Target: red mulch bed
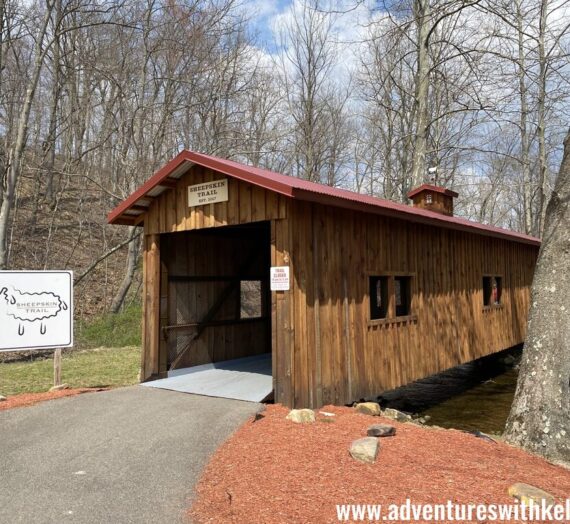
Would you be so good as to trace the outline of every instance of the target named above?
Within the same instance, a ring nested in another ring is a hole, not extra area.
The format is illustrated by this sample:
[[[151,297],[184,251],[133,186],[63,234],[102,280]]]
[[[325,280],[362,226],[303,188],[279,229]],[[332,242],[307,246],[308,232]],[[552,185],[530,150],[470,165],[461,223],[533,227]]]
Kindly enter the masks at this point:
[[[444,504],[449,500],[459,503],[496,503],[511,504],[515,501],[507,494],[508,487],[516,482],[525,482],[541,488],[560,498],[561,503],[570,493],[570,471],[502,443],[495,444],[456,430],[427,429],[411,424],[403,424],[357,413],[349,408],[327,406],[321,410],[335,413],[334,422],[322,422],[325,417],[317,415],[317,423],[305,425],[296,424],[286,420],[287,408],[270,405],[261,420],[244,424],[216,453],[207,467],[197,487],[196,499],[188,515],[195,523],[308,523],[337,522],[336,504],[403,504],[408,497],[415,504],[435,503]],[[363,464],[352,459],[348,453],[350,442],[365,435],[369,425],[380,421],[397,426],[397,436],[380,439],[381,449],[375,464]]]
[[[7,400],[0,402],[0,411],[20,407],[30,406],[45,401],[70,396],[91,392],[103,391],[108,388],[80,388],[78,389],[67,389],[59,391],[36,393],[27,393],[15,395],[7,397]]]

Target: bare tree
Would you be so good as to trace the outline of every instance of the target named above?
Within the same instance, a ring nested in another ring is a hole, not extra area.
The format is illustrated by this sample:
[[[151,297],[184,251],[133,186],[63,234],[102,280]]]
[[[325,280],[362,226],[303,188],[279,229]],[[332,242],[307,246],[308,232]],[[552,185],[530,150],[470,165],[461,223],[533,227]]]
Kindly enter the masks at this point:
[[[20,113],[17,118],[15,124],[16,131],[14,141],[8,147],[6,153],[6,163],[1,174],[3,188],[0,205],[0,269],[6,269],[8,265],[8,241],[11,210],[14,204],[16,188],[21,173],[23,156],[27,138],[28,127],[32,105],[40,78],[40,74],[43,67],[47,51],[52,43],[48,34],[48,28],[55,6],[55,1],[48,1],[34,38],[33,59],[31,72],[25,86],[25,92]]]
[[[293,10],[291,22],[282,30],[280,37],[280,46],[283,50],[280,66],[285,94],[292,121],[290,130],[291,153],[294,164],[293,170],[296,176],[317,182],[334,183],[330,173],[336,172],[337,165],[330,164],[339,159],[338,148],[344,146],[338,141],[340,128],[334,129],[335,125],[343,126],[345,122],[343,112],[346,104],[335,95],[336,88],[330,79],[335,63],[332,35],[334,15],[321,11],[318,0],[300,2],[298,9]]]

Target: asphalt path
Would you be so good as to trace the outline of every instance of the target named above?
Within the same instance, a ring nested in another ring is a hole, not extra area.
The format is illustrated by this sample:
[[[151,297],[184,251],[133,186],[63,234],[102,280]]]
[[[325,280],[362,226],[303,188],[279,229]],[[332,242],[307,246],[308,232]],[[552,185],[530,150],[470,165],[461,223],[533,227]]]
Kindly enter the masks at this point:
[[[174,523],[187,521],[185,514],[190,505],[194,487],[206,463],[218,446],[238,427],[262,407],[256,403],[215,398],[137,386],[103,392],[83,394],[0,412],[0,523]]]

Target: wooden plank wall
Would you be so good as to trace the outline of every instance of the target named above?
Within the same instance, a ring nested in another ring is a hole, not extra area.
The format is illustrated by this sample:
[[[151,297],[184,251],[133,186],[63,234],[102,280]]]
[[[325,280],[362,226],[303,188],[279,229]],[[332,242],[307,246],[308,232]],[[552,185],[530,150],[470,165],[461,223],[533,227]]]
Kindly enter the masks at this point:
[[[175,337],[171,337],[169,344],[161,334],[161,327],[177,323],[176,318],[198,320],[223,285],[218,282],[193,286],[193,291],[183,298],[175,296],[177,287],[169,284],[169,275],[193,274],[198,275],[211,270],[221,272],[234,271],[235,267],[222,267],[223,263],[234,264],[247,250],[244,246],[228,245],[228,252],[224,255],[222,242],[216,240],[216,246],[202,249],[209,241],[203,236],[198,243],[190,237],[184,236],[186,232],[286,218],[288,199],[280,195],[203,168],[196,165],[180,179],[175,188],[166,191],[154,200],[144,217],[145,243],[143,258],[144,273],[143,350],[141,368],[141,380],[166,374],[168,366],[168,353]],[[243,351],[251,355],[266,351],[270,337],[269,328],[263,323],[220,328],[208,328],[193,352],[179,363],[181,367],[239,357]],[[190,185],[228,178],[228,201],[189,208],[187,204],[187,189]],[[182,311],[183,301],[187,300],[187,311]],[[176,239],[167,233],[181,233]],[[220,349],[213,350],[216,343]],[[271,254],[267,247],[267,258]]]
[[[177,182],[176,188],[168,190],[159,195],[151,205],[144,218],[145,234],[155,234],[185,231],[239,224],[282,218],[286,218],[287,197],[277,194],[199,166],[195,166]],[[220,180],[228,178],[228,201],[189,208],[187,202],[188,186],[210,181]]]
[[[521,343],[524,339],[532,278],[538,248],[514,242],[432,227],[366,214],[321,206],[305,202],[292,202],[289,213],[288,227],[275,227],[278,251],[291,241],[291,266],[294,281],[289,303],[277,309],[277,327],[288,325],[293,335],[277,333],[277,352],[281,354],[276,370],[278,377],[291,375],[290,392],[282,385],[276,392],[277,401],[298,407],[348,403],[362,398],[375,396],[386,390]],[[412,317],[402,321],[369,322],[368,276],[383,273],[412,275]],[[485,273],[503,277],[502,307],[485,310],[483,306],[482,277]],[[287,342],[284,336],[292,336],[293,353],[290,361],[285,357]]]
[[[236,277],[239,269],[251,256],[252,250],[259,254],[244,276],[243,280],[262,280],[266,292],[270,252],[268,227],[238,229],[213,231],[201,231],[162,235],[163,255],[168,273],[168,280],[163,283],[168,303],[164,324],[170,326],[201,321],[229,283],[229,280],[219,281],[206,280],[200,281],[189,280],[184,277]],[[261,354],[271,350],[268,340],[270,325],[268,321],[260,319],[250,322],[208,327],[176,366],[181,368]],[[179,351],[186,346],[194,329],[170,330],[168,338],[161,349],[161,356],[169,353],[168,363],[172,362]],[[213,320],[235,320],[239,315],[240,307],[239,286],[224,303]],[[265,304],[264,318],[270,316],[269,307]]]

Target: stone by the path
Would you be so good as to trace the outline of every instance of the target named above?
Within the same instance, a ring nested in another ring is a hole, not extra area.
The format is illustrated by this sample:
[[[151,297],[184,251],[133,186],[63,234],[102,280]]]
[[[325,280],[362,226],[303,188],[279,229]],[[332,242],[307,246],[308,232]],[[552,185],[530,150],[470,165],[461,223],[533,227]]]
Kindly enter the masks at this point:
[[[378,454],[379,448],[379,443],[377,438],[371,437],[366,437],[353,441],[349,450],[350,455],[356,460],[366,463],[374,463]]]
[[[264,413],[266,410],[266,406],[264,405],[262,405],[258,410],[255,415],[254,418],[254,422],[261,420],[265,417]]]
[[[392,408],[386,408],[382,413],[382,415],[388,418],[395,420],[399,422],[408,422],[412,421],[412,417],[407,414]]]
[[[376,424],[370,426],[367,431],[367,435],[370,437],[388,437],[396,435],[396,428],[392,426],[383,424]]]
[[[8,399],[4,396],[0,395],[0,402],[5,401]]]
[[[319,415],[320,414],[326,417],[334,417],[335,415],[336,414],[324,411],[319,411]]]
[[[315,415],[313,410],[309,409],[294,409],[287,415],[286,419],[290,420],[296,423],[311,423],[315,422]]]
[[[51,387],[49,390],[49,392],[54,392],[69,389],[69,385],[67,384],[62,384],[60,385]]]
[[[382,412],[379,404],[375,402],[364,402],[356,404],[355,409],[357,412],[368,415],[377,416],[381,416]]]
[[[549,493],[541,489],[525,483],[516,483],[508,488],[508,494],[528,506],[532,502],[538,505],[543,505],[543,500],[547,507],[554,505],[556,502],[555,498]]]

